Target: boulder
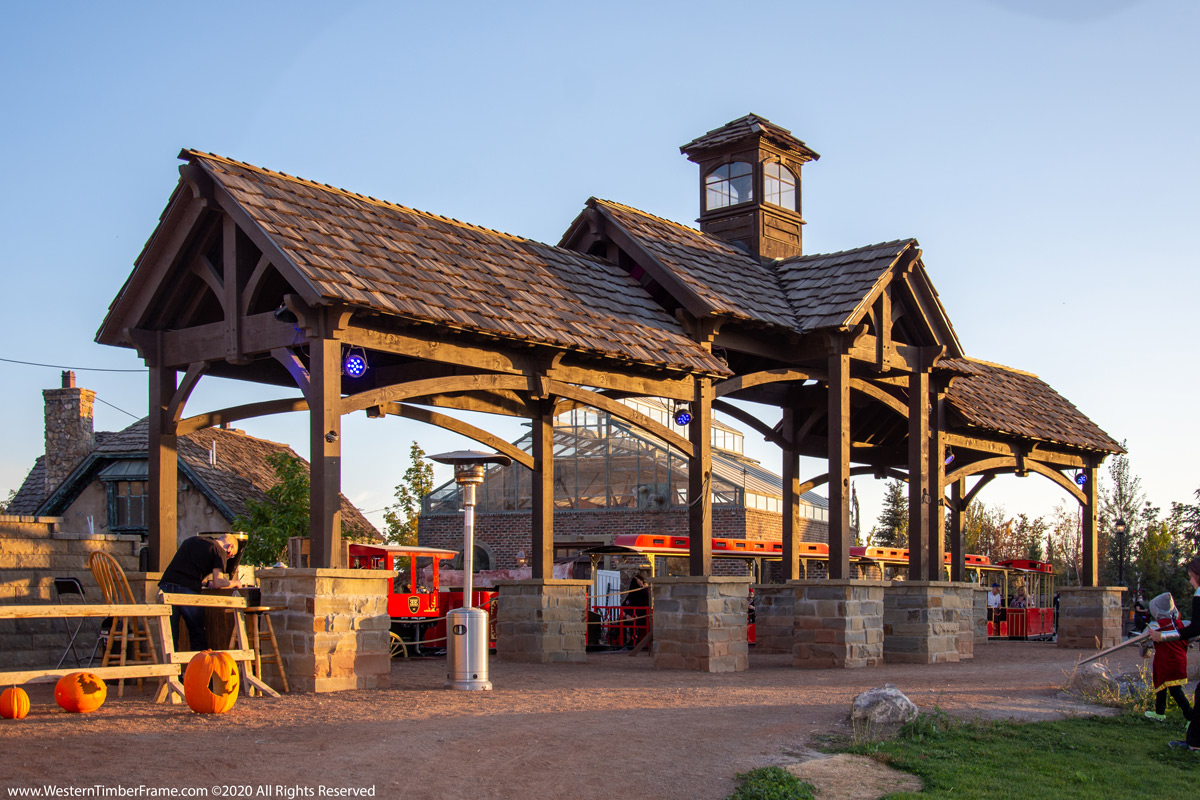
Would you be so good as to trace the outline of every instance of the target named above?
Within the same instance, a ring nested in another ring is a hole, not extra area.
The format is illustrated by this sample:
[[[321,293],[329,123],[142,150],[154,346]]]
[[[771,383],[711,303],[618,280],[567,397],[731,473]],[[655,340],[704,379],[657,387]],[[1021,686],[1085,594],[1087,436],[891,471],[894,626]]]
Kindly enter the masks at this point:
[[[856,733],[874,737],[891,734],[898,730],[903,724],[916,718],[918,711],[917,706],[892,684],[887,684],[881,688],[874,688],[860,694],[853,699],[851,711],[851,720]]]
[[[1146,681],[1146,676],[1138,672],[1114,674],[1104,662],[1092,662],[1076,668],[1064,689],[1068,694],[1096,703],[1115,705],[1135,694],[1146,692],[1149,688]]]

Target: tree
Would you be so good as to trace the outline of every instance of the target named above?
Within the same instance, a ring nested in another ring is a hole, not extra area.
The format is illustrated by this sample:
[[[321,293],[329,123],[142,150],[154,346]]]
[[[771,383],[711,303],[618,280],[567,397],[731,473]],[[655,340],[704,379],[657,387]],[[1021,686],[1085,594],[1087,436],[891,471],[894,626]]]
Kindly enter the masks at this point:
[[[862,546],[861,513],[861,509],[855,483],[851,481],[850,522],[850,526],[854,533],[854,546]]]
[[[241,563],[260,565],[269,565],[285,559],[288,538],[309,536],[309,495],[310,479],[308,465],[300,458],[285,452],[277,452],[267,456],[266,461],[275,473],[276,483],[266,491],[265,500],[247,499],[245,512],[233,520],[234,529],[247,531],[249,537]]]
[[[6,499],[0,503],[0,514],[7,513],[8,507],[16,497],[17,491],[15,490],[10,490]]]
[[[1139,477],[1131,473],[1128,453],[1115,455],[1109,466],[1109,479],[1112,485],[1107,488],[1102,487],[1100,494],[1100,514],[1098,538],[1104,540],[1098,543],[1106,557],[1101,570],[1103,581],[1109,585],[1116,585],[1121,580],[1130,580],[1132,555],[1137,549],[1148,528],[1154,524],[1157,516],[1157,509],[1149,516]],[[1116,534],[1115,526],[1118,520],[1125,521],[1125,531],[1123,535]]]
[[[897,478],[887,482],[883,502],[883,507],[871,534],[872,542],[878,546],[907,548],[908,540],[908,501],[906,484]]]
[[[396,503],[384,512],[385,525],[384,538],[387,543],[416,546],[417,542],[418,520],[423,498],[433,490],[433,468],[425,459],[425,452],[414,440],[410,449],[410,465],[405,472],[401,483],[396,486],[395,493]]]

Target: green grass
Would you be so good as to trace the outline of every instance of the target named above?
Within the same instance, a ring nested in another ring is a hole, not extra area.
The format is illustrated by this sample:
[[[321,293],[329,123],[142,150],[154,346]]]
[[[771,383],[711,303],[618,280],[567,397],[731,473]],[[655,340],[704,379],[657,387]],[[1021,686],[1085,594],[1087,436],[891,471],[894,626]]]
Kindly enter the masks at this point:
[[[921,778],[926,789],[920,793],[896,793],[888,798],[954,798],[958,800],[1010,798],[1025,800],[1092,800],[1099,798],[1151,798],[1155,800],[1194,798],[1200,771],[1200,755],[1168,748],[1167,741],[1184,737],[1184,720],[1173,705],[1164,724],[1145,719],[1140,708],[1115,717],[1084,718],[1042,723],[960,723],[937,711],[922,715],[903,728],[897,740],[855,744],[844,751],[869,756]]]
[[[790,774],[780,767],[766,767],[738,774],[737,778],[740,782],[738,789],[725,800],[814,800],[813,787]]]

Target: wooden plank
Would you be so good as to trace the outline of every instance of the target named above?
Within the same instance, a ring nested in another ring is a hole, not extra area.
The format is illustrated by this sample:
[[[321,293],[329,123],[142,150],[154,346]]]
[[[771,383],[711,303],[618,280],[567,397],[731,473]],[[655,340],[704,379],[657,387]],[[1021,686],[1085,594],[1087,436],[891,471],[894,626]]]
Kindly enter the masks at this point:
[[[247,607],[247,598],[221,595],[212,595],[160,592],[159,596],[165,605],[177,605],[197,607],[209,607],[235,609],[243,609]]]
[[[0,605],[0,619],[31,619],[57,617],[68,618],[141,617],[169,617],[173,611],[168,605],[146,604],[24,604],[20,605]]]
[[[143,664],[113,667],[46,669],[0,672],[0,685],[7,686],[28,683],[51,683],[66,675],[76,672],[85,671],[96,675],[105,681],[177,676],[181,673],[179,664]]]
[[[222,652],[227,654],[236,662],[252,661],[255,656],[253,649],[230,649],[228,650],[211,650],[211,652]],[[188,664],[198,653],[203,651],[173,651],[170,656],[170,662],[177,665],[182,664]]]

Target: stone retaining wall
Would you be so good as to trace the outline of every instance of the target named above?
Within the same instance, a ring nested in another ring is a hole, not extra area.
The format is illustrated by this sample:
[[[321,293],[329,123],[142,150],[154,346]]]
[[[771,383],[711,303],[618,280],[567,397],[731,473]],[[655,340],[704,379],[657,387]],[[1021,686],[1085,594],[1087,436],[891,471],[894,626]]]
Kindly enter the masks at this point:
[[[755,621],[756,643],[754,647],[756,653],[793,653],[795,641],[795,612],[797,591],[794,585],[753,585],[755,604]]]
[[[684,669],[711,672],[745,671],[748,667],[747,620],[750,579],[737,577],[673,577],[650,579],[654,612],[653,644],[652,648],[653,664],[656,669]]]
[[[497,604],[497,660],[544,663],[586,661],[586,620],[589,581],[552,579],[538,580],[505,581],[498,583],[499,593]]]

